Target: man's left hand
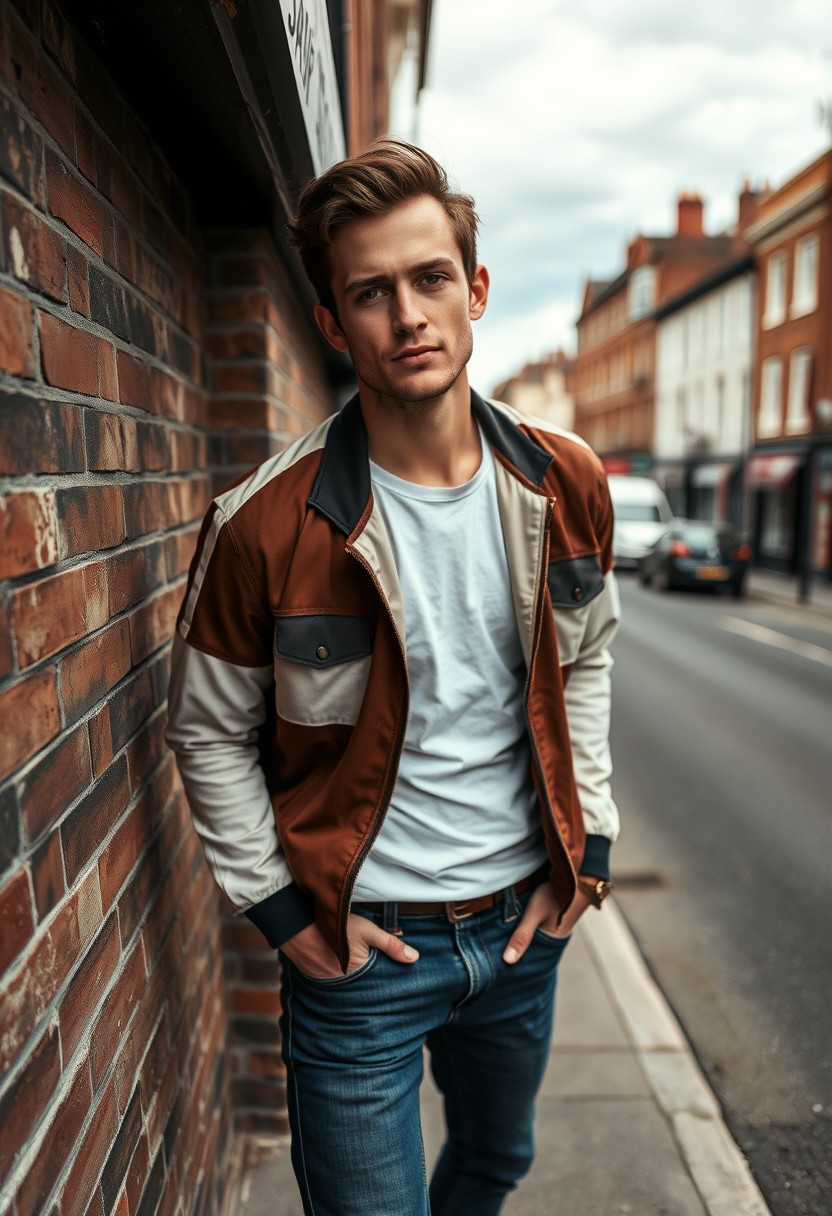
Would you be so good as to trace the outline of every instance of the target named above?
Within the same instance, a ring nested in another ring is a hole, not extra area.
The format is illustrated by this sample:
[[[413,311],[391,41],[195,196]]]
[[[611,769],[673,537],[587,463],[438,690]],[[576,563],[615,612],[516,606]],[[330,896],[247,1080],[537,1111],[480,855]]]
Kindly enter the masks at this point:
[[[504,961],[509,964],[515,963],[522,957],[532,940],[534,933],[538,928],[555,937],[568,937],[580,917],[590,904],[589,900],[579,889],[559,925],[558,920],[560,908],[551,885],[546,882],[536,888],[529,899],[525,912],[513,933],[502,956]]]

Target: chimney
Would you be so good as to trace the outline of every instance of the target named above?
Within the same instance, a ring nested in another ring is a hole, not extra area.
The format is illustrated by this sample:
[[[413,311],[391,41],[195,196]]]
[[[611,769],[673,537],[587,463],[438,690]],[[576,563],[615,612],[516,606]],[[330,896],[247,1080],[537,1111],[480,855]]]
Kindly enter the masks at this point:
[[[770,187],[767,181],[762,188],[754,188],[748,179],[745,179],[738,201],[738,232],[741,237],[747,228],[755,222],[759,206],[770,195]]]
[[[680,195],[678,199],[678,210],[677,233],[678,237],[695,238],[700,238],[704,236],[703,223],[703,202],[701,196],[697,194],[685,194]]]

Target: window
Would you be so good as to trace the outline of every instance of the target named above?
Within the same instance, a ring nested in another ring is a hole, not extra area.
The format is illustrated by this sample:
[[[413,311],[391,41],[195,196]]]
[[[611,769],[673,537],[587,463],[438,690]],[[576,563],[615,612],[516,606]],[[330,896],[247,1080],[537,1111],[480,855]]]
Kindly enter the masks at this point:
[[[791,311],[792,315],[802,315],[813,311],[817,306],[817,288],[819,249],[819,241],[817,235],[813,234],[802,238],[797,243],[795,249],[795,272]]]
[[[778,252],[771,255],[768,260],[767,269],[766,307],[763,321],[764,327],[769,328],[780,324],[785,320],[786,310],[786,276],[787,262],[785,253]]]
[[[640,319],[648,315],[654,307],[655,271],[652,266],[644,266],[635,270],[630,278],[628,302],[628,316],[631,321]]]
[[[782,360],[778,357],[771,357],[764,360],[762,367],[760,410],[758,424],[758,433],[761,437],[777,435],[781,430],[782,374]]]
[[[793,351],[790,360],[788,398],[786,422],[786,429],[789,433],[804,432],[809,430],[811,422],[808,409],[812,359],[812,351],[808,348],[801,348]]]

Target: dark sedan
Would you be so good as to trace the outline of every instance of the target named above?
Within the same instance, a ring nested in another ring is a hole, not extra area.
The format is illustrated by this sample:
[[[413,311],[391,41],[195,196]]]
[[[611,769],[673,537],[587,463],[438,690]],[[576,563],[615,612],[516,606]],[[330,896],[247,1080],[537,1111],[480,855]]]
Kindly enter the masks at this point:
[[[750,548],[729,525],[713,524],[704,521],[676,519],[639,564],[639,579],[643,586],[653,585],[665,591],[677,588],[700,586],[728,587],[737,598],[743,595],[746,572],[751,554]]]

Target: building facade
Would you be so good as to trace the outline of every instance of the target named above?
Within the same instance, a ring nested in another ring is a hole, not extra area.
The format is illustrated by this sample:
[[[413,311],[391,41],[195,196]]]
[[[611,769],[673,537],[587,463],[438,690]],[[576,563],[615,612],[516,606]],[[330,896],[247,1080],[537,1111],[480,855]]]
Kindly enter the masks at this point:
[[[385,101],[403,44],[426,33],[429,3],[358,5],[358,0],[144,4],[102,6],[83,0],[0,0],[0,964],[0,1212],[219,1213],[232,1205],[239,1134],[286,1131],[276,958],[254,926],[221,910],[163,734],[170,640],[202,516],[214,491],[324,418],[350,389],[350,370],[327,347],[311,322],[312,294],[285,239],[284,225],[307,178],[385,129]],[[350,93],[356,66],[374,82],[373,106]]]
[[[756,258],[759,286],[756,324],[757,359],[753,387],[754,448],[745,480],[753,501],[754,548],[758,564],[786,572],[832,578],[832,254],[832,152],[827,152],[788,180],[762,203],[756,221],[744,231]]]
[[[524,414],[539,418],[565,430],[572,430],[574,426],[574,401],[571,389],[572,362],[561,349],[544,359],[526,364],[519,372],[494,388],[492,396],[509,404]]]

